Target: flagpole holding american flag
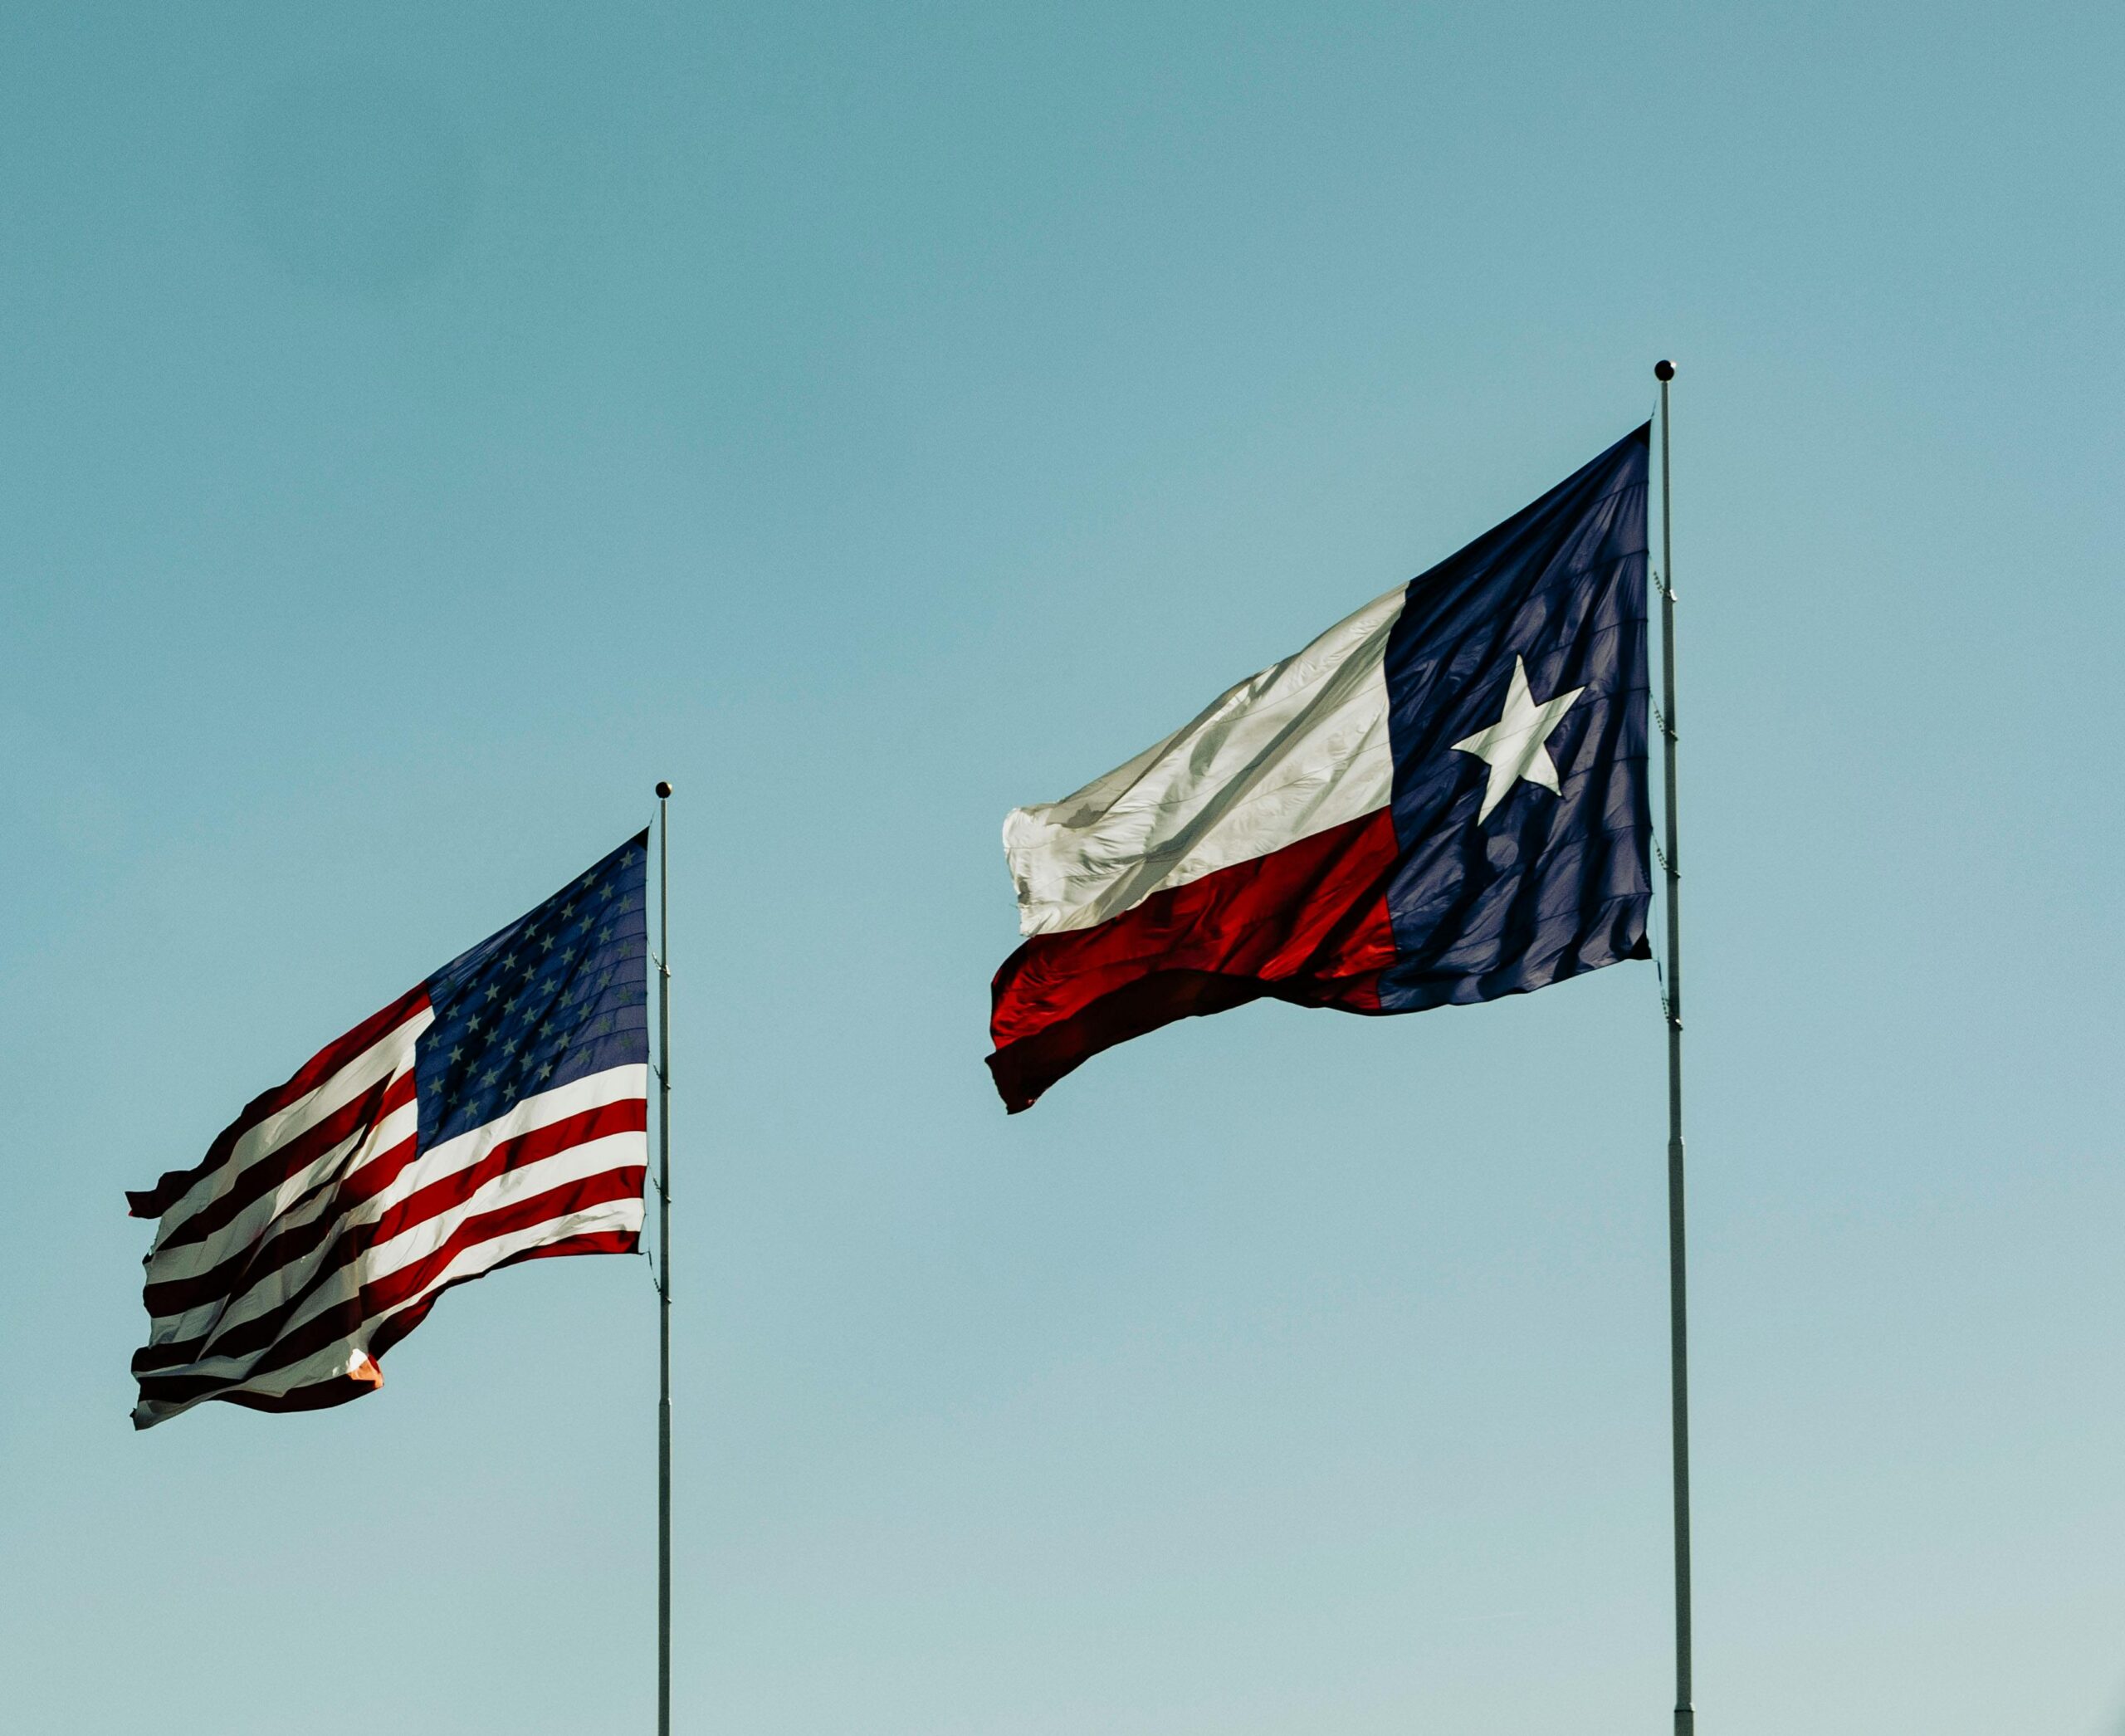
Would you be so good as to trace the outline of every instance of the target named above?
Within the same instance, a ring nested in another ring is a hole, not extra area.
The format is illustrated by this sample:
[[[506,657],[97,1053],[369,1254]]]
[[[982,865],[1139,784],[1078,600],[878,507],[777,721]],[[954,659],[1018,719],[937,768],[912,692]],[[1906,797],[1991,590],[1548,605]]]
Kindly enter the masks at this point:
[[[659,894],[657,963],[659,1000],[657,1074],[659,1090],[657,1190],[659,1214],[657,1282],[660,1320],[658,1431],[658,1736],[669,1736],[671,1724],[671,1469],[672,1463],[669,1248],[670,1199],[669,1170],[670,1089],[668,908],[668,800],[673,788],[668,781],[657,783]]]
[[[1682,1111],[1682,989],[1678,915],[1679,860],[1677,808],[1677,724],[1672,538],[1669,387],[1675,371],[1671,360],[1661,359],[1654,369],[1659,386],[1662,546],[1659,584],[1662,632],[1663,697],[1658,720],[1663,746],[1666,961],[1663,1001],[1667,1034],[1669,1135],[1668,1145],[1676,1669],[1675,1736],[1693,1736],[1684,1145]]]

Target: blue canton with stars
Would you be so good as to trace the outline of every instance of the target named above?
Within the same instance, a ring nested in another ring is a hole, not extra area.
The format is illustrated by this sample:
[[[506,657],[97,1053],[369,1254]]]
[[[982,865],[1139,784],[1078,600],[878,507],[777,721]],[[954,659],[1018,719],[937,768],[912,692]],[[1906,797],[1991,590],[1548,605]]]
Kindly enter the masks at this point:
[[[435,1019],[417,1043],[420,1148],[425,1149],[504,1114],[520,1099],[613,1067],[647,1062],[646,888],[647,834],[645,830],[519,920],[441,969],[426,985]]]

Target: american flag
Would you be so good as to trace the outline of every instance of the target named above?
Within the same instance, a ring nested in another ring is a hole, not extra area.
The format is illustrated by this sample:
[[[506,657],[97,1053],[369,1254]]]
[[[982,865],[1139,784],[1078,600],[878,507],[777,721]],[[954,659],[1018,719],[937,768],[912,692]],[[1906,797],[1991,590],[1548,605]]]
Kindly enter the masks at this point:
[[[209,1399],[272,1411],[327,1407],[365,1395],[383,1382],[378,1359],[423,1319],[442,1290],[514,1262],[561,1254],[634,1252],[639,1243],[647,1158],[647,833],[636,836],[535,908],[317,1053],[286,1083],[254,1098],[198,1163],[129,1197],[133,1216],[160,1219],[145,1264],[149,1341],[132,1359],[140,1394],[132,1420],[144,1429]]]

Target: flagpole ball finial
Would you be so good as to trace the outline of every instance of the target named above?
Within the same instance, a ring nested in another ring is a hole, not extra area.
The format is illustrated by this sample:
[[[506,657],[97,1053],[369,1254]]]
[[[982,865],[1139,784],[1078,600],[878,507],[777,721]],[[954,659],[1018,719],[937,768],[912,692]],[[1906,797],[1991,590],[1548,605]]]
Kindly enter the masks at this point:
[[[667,781],[660,780],[655,786],[655,794],[660,800],[670,798],[673,792],[673,786]]]
[[[1663,383],[1672,380],[1675,374],[1675,369],[1672,361],[1663,359],[1656,363],[1654,371],[1657,379]]]

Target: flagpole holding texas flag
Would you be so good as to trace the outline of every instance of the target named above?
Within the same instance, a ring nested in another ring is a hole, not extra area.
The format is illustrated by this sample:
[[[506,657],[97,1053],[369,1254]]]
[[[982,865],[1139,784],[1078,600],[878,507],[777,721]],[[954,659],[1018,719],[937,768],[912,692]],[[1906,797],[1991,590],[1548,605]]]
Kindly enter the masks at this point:
[[[1669,387],[1675,372],[1672,361],[1661,359],[1654,369],[1659,385],[1659,409],[1662,540],[1659,582],[1663,691],[1659,719],[1663,754],[1666,961],[1663,1006],[1667,1032],[1669,1135],[1668,1145],[1676,1672],[1675,1736],[1693,1736],[1684,1139],[1682,1109],[1682,999],[1678,902],[1680,874],[1677,807],[1677,726],[1673,568]]]
[[[1375,1017],[1480,1002],[1544,988],[1614,964],[1656,958],[1649,932],[1656,863],[1668,887],[1664,1010],[1668,1029],[1671,1334],[1677,1623],[1676,1736],[1692,1736],[1685,1302],[1671,519],[1667,472],[1669,363],[1661,362],[1663,686],[1654,706],[1649,641],[1650,423],[1639,426],[1475,540],[1331,627],[1297,653],[1228,688],[1179,730],[1065,798],[1014,809],[1002,828],[1023,940],[993,978],[989,1065],[1006,1109],[1020,1113],[1099,1053],[1184,1018],[1217,1014],[1262,998]],[[1664,853],[1654,841],[1649,714],[1658,716],[1664,750]]]

